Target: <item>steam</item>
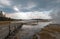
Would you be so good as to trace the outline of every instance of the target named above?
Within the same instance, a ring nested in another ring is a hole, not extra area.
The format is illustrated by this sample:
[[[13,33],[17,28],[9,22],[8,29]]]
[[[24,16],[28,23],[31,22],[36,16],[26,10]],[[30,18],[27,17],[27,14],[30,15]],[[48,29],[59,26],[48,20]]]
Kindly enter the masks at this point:
[[[51,16],[53,20],[52,22],[55,24],[60,24],[60,10],[58,9],[56,9],[51,12]]]
[[[10,14],[12,13],[5,15],[8,17],[10,17],[16,19],[39,19],[37,18],[42,19],[50,19],[52,18],[48,15],[50,14],[46,14],[49,12],[40,12],[36,11],[34,12],[20,12],[14,13]]]

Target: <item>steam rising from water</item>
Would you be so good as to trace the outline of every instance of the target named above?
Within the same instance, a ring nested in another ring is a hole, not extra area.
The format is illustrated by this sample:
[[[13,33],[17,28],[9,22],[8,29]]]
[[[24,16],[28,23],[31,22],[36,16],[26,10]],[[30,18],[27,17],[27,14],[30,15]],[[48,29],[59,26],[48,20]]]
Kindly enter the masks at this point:
[[[60,10],[58,9],[56,9],[51,12],[51,16],[53,20],[53,23],[60,24]]]

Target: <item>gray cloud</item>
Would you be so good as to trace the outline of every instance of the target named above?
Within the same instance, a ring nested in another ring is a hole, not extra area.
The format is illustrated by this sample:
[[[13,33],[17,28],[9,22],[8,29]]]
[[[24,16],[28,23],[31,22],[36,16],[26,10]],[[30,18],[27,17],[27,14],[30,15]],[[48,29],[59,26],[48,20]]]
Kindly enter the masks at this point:
[[[14,5],[21,5],[22,11],[25,11],[25,10],[29,11],[36,11],[34,10],[39,11],[41,11],[42,9],[42,11],[54,9],[54,7],[58,6],[59,8],[60,6],[60,1],[59,3],[60,0],[13,0],[12,3]],[[31,3],[35,3],[32,5],[36,4],[35,5],[33,8]],[[30,5],[32,8],[29,8]],[[24,9],[24,10],[23,10],[23,9]]]
[[[15,6],[19,9],[19,11],[22,11],[22,12],[29,12],[29,11],[47,11],[55,8],[54,7],[58,6],[57,7],[60,7],[60,0],[0,0],[0,8],[2,8],[1,6],[3,6],[4,8],[3,9],[7,9],[8,11],[5,11],[5,12],[9,12],[11,10],[11,12],[14,12],[15,10],[12,8]],[[8,6],[5,8],[5,6]],[[3,12],[4,10],[2,10]],[[5,1],[5,2],[2,2]],[[9,7],[9,8],[8,7]]]
[[[25,8],[27,7],[28,8],[27,4],[29,4],[30,7],[32,5],[30,3],[32,2],[36,4],[36,6],[30,9],[33,10],[38,10],[36,11],[43,10],[47,10],[54,9],[56,7],[60,7],[60,0],[12,0],[12,5],[17,5],[15,6],[20,5],[21,5],[21,8],[26,10],[30,10]]]
[[[60,13],[59,9],[60,11],[60,0],[0,0],[0,11],[5,11],[3,12],[9,13],[22,12],[33,12],[38,11],[38,12],[42,11],[43,12],[44,11],[48,11],[53,10],[51,13],[52,18],[55,19],[60,20],[59,17]],[[47,13],[48,12],[46,12],[46,13]]]
[[[42,19],[51,19],[51,18],[48,14],[44,14],[47,12],[40,12],[36,11],[34,12],[24,12],[14,13],[6,15],[6,16],[16,19],[35,19],[39,18]]]

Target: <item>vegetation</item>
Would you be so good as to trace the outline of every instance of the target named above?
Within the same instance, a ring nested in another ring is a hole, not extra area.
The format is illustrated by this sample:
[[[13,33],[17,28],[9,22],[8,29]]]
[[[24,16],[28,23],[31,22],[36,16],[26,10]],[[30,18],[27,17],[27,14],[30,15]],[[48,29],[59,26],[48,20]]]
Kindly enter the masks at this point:
[[[38,32],[36,36],[36,34],[33,36],[34,38],[37,37],[38,34],[40,37],[40,39],[55,39],[59,38],[60,39],[60,34],[59,36],[60,32],[60,24],[51,24],[49,25],[45,26],[47,27],[42,28],[40,32],[39,33]]]
[[[10,18],[4,17],[0,17],[0,21],[12,21],[15,20]]]

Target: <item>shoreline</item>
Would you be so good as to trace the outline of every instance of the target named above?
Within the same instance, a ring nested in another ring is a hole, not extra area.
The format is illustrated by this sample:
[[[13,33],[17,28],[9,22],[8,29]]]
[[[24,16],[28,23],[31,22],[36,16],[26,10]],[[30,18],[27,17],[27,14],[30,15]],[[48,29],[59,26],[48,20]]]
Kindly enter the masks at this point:
[[[60,24],[50,24],[48,25],[43,28],[42,28],[40,32],[35,34],[33,37],[33,39],[37,38],[38,39],[38,38],[43,39],[58,39],[59,38],[60,39]]]

